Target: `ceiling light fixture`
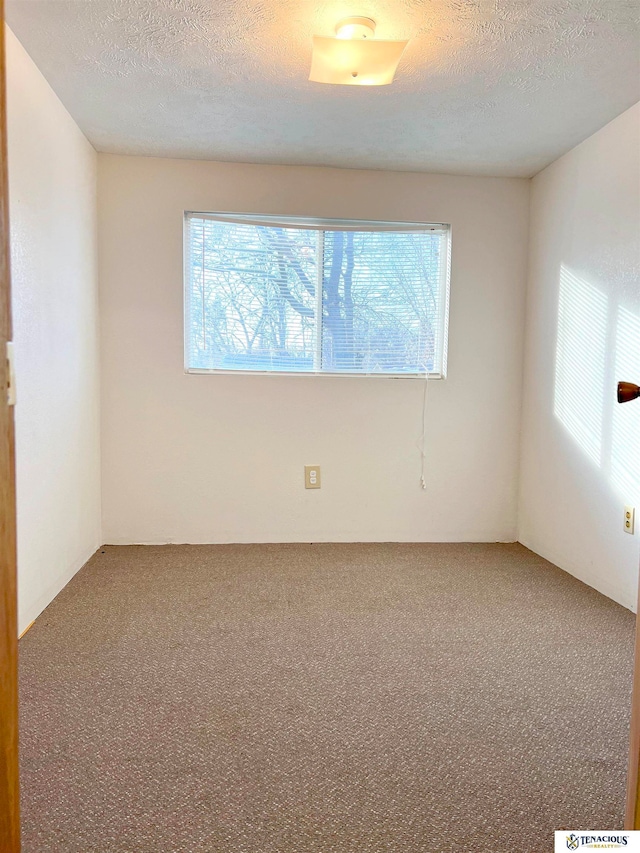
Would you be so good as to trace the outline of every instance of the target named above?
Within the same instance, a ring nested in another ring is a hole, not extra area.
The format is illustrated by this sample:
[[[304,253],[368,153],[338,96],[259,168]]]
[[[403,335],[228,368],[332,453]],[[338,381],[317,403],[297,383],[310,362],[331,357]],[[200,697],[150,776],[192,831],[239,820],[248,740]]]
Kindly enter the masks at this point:
[[[336,37],[313,36],[313,53],[309,80],[314,82],[349,85],[384,85],[392,82],[402,53],[408,40],[377,40],[373,38],[376,25],[374,20],[364,17],[349,17],[336,24]]]

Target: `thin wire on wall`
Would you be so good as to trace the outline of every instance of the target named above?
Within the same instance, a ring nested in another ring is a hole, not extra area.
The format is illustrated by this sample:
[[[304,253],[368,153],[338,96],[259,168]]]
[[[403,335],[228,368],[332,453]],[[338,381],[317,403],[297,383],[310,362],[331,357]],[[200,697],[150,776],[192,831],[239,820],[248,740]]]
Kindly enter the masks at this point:
[[[421,470],[420,483],[423,490],[427,489],[426,478],[426,423],[427,405],[429,376],[428,371],[425,371],[425,379],[423,389],[422,414],[422,430],[419,444],[419,448],[421,456]]]

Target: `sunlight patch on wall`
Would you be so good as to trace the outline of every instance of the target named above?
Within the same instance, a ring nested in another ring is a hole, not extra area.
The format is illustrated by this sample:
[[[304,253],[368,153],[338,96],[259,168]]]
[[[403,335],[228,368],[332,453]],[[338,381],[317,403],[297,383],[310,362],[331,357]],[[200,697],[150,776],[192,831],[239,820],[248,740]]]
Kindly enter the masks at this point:
[[[611,455],[611,480],[614,487],[626,501],[635,503],[640,501],[640,408],[636,405],[616,405],[613,409]],[[640,317],[619,305],[616,321],[615,381],[625,380],[636,382],[640,381]]]
[[[594,463],[601,465],[607,328],[607,296],[562,265],[560,275],[554,404],[554,414],[581,448]]]

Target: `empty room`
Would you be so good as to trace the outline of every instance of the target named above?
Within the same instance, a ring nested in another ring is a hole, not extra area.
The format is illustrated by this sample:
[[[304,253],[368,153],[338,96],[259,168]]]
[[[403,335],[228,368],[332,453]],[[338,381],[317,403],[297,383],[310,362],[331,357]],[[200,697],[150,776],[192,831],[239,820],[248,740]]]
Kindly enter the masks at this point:
[[[0,172],[0,581],[0,853],[538,853],[608,847],[640,851],[640,661],[635,656],[640,524],[640,94],[640,0],[327,0],[4,0]]]

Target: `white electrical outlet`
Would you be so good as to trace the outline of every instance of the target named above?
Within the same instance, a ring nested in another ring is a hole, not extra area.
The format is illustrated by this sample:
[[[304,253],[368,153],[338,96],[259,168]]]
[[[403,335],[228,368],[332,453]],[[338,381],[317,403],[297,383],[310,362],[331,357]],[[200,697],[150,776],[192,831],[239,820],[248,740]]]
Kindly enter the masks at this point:
[[[305,480],[305,489],[317,489],[321,488],[321,482],[320,467],[316,465],[308,465],[304,466]]]
[[[635,526],[635,508],[631,506],[624,506],[624,529],[626,533],[633,535]]]

